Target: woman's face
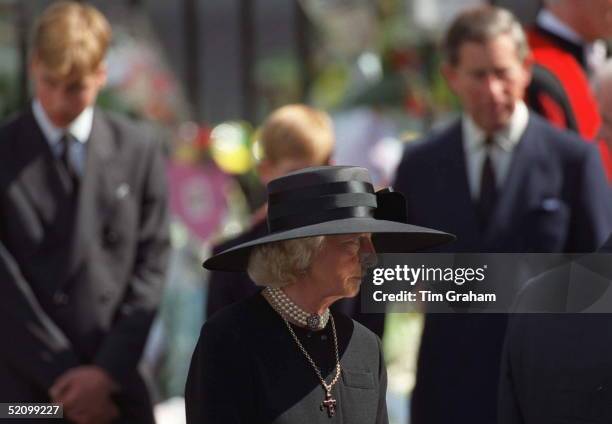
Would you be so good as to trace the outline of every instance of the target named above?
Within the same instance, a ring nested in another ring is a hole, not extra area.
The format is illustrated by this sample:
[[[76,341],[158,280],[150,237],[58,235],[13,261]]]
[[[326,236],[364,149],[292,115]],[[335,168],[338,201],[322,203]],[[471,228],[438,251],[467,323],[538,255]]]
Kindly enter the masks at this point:
[[[317,285],[321,293],[326,297],[354,297],[359,291],[359,287],[368,267],[373,266],[375,259],[375,252],[370,233],[326,236],[320,249],[313,259],[308,275],[310,284]]]

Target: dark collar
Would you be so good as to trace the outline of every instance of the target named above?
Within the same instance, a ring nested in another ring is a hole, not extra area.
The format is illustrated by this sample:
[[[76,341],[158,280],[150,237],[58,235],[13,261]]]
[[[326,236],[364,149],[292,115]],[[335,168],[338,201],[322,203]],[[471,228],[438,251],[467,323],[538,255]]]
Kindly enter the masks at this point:
[[[583,69],[586,71],[587,67],[584,49],[584,45],[575,43],[564,38],[536,24],[535,29],[539,34],[548,38],[561,49],[566,52],[573,56]]]

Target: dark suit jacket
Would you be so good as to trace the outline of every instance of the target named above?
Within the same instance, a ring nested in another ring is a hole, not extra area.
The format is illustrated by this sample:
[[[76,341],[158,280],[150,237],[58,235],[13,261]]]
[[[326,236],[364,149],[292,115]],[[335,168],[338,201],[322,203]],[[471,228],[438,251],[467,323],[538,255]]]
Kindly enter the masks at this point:
[[[610,232],[612,213],[610,194],[596,149],[571,134],[558,131],[531,112],[528,125],[514,153],[509,174],[502,189],[488,228],[481,229],[478,223],[476,207],[470,196],[462,140],[461,125],[458,121],[422,142],[409,146],[398,169],[395,188],[406,196],[409,222],[456,234],[458,239],[441,250],[454,252],[588,252],[596,249]],[[422,339],[412,406],[413,424],[451,422],[490,423],[496,420],[497,388],[501,352],[506,324],[506,315],[432,315],[427,316]],[[443,398],[445,407],[440,409],[439,403]]]
[[[85,173],[81,180],[78,199],[74,202],[63,184],[61,170],[31,112],[27,111],[0,127],[0,281],[2,288],[0,299],[0,330],[5,340],[0,355],[0,397],[2,401],[46,401],[48,390],[58,376],[73,367],[83,364],[96,364],[108,371],[121,387],[118,402],[124,417],[130,422],[153,422],[147,392],[136,368],[161,296],[169,247],[165,171],[160,146],[133,124],[121,118],[96,109],[90,138],[87,144]]]
[[[612,423],[612,341],[610,334],[612,315],[592,314],[521,314],[511,315],[503,353],[499,395],[499,422],[503,424],[551,423],[555,422],[580,423]],[[533,281],[526,287],[515,307],[519,310],[528,304],[531,310],[536,303],[539,311],[558,312],[565,310],[566,304],[554,301],[564,297],[567,287],[568,271],[560,267]],[[605,287],[599,287],[600,281],[589,281],[591,291],[608,291],[612,282],[612,261],[605,263],[598,259],[595,263],[595,273],[608,281]],[[601,250],[602,253],[612,253],[612,236]]]

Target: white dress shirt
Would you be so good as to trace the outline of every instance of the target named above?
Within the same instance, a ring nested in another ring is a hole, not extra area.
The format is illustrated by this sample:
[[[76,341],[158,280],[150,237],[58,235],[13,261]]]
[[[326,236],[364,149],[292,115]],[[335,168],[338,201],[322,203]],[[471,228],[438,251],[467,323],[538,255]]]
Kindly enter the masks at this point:
[[[465,156],[467,173],[471,196],[475,201],[479,199],[482,169],[488,148],[495,175],[496,186],[500,190],[508,175],[514,151],[520,140],[527,126],[529,117],[528,109],[523,101],[518,101],[507,127],[494,134],[491,146],[487,147],[485,142],[486,134],[474,121],[469,115],[464,114],[462,118],[462,126],[463,148]]]
[[[78,142],[70,145],[69,159],[81,177],[84,173],[86,156],[86,145],[92,132],[94,109],[90,106],[85,109],[65,128],[58,128],[51,122],[38,99],[33,100],[32,108],[35,120],[41,129],[54,155],[59,158],[63,152],[63,146],[60,142],[63,135],[67,132],[71,134]]]

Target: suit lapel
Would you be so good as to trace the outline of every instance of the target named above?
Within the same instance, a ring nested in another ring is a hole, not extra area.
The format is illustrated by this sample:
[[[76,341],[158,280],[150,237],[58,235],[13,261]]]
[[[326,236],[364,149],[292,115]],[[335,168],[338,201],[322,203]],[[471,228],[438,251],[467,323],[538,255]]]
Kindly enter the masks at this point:
[[[69,183],[65,179],[68,175],[62,174],[62,170],[52,152],[49,145],[35,119],[32,112],[28,109],[18,134],[19,139],[15,141],[17,159],[23,169],[19,178],[19,184],[41,219],[48,231],[57,233],[66,231],[66,227],[59,224],[57,220],[71,203],[71,196],[69,192]]]
[[[446,212],[449,218],[456,220],[454,228],[461,230],[461,234],[470,234],[480,236],[481,232],[478,222],[476,206],[472,198],[468,180],[466,160],[465,157],[461,120],[452,128],[448,137],[444,137],[443,140],[447,145],[445,149],[448,153],[444,155],[446,161],[445,165],[440,168],[444,170],[448,170],[448,174],[438,173],[438,192],[443,193],[449,200],[449,205],[451,205],[451,211]]]
[[[540,165],[538,158],[542,153],[541,144],[531,115],[527,127],[518,144],[515,148],[506,180],[499,189],[499,198],[485,233],[485,243],[490,243],[497,238],[517,219],[523,215],[523,211],[529,207],[528,195],[529,177]]]
[[[94,113],[92,132],[87,144],[87,152],[85,170],[80,187],[75,227],[75,233],[69,259],[69,275],[73,275],[82,263],[92,245],[91,240],[99,240],[101,229],[109,215],[110,203],[112,196],[112,176],[117,173],[116,147],[113,138],[112,130],[102,112],[96,109]]]

